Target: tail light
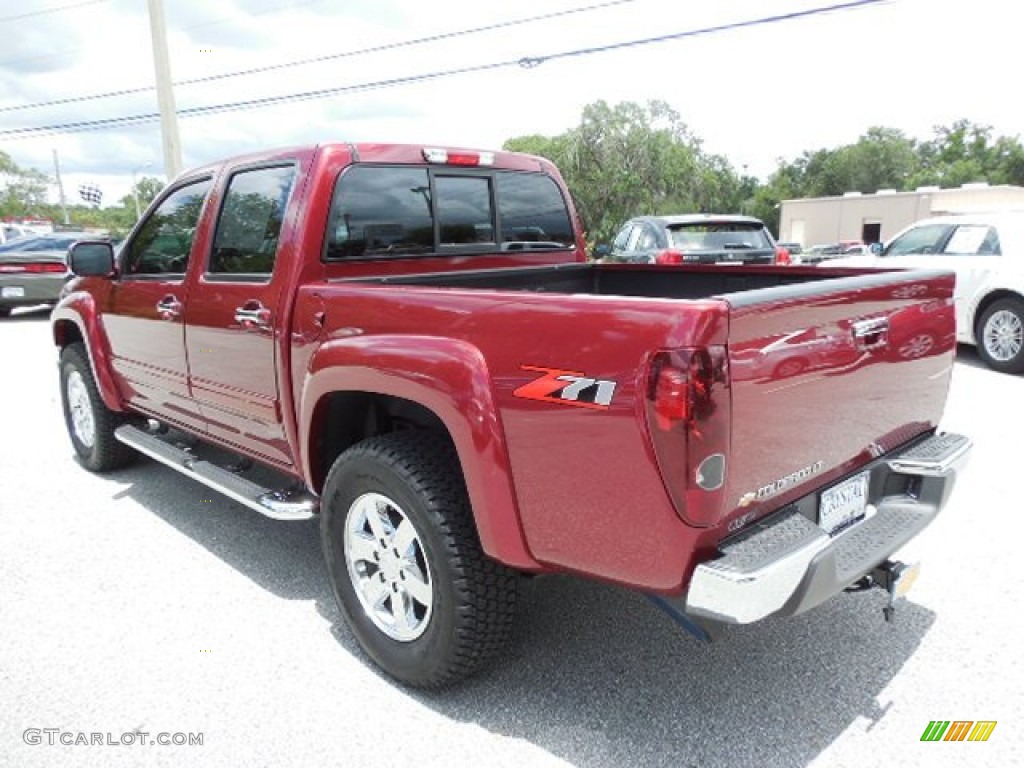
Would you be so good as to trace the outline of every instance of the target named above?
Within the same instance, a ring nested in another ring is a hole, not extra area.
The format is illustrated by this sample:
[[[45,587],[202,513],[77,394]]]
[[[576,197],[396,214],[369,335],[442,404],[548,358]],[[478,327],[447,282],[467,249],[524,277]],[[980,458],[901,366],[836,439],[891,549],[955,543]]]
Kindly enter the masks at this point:
[[[691,525],[705,527],[715,524],[723,516],[724,494],[729,447],[731,398],[726,347],[715,346],[658,352],[649,365],[646,408],[648,428],[663,481],[679,515]]]
[[[775,265],[792,265],[792,258],[788,249],[784,247],[776,247],[776,252]]]
[[[684,260],[684,254],[679,251],[668,249],[658,252],[655,256],[655,263],[669,265],[682,264]]]
[[[37,274],[52,273],[54,274],[67,272],[67,268],[64,264],[55,262],[41,262],[39,263],[18,263],[0,264],[0,274]]]

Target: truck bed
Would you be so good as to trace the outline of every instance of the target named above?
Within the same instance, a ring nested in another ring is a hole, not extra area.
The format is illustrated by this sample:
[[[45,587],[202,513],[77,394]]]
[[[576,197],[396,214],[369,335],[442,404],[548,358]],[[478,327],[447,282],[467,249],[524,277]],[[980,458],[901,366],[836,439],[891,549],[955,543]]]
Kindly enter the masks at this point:
[[[681,574],[670,566],[674,552],[712,548],[724,535],[860,471],[868,462],[934,430],[941,415],[955,350],[951,274],[937,271],[869,271],[807,267],[747,267],[575,264],[333,280],[303,287],[303,302],[328,308],[325,335],[336,347],[355,346],[384,353],[393,346],[421,349],[435,371],[457,359],[446,345],[454,338],[466,356],[486,366],[478,379],[493,396],[509,451],[525,539],[533,555],[543,564],[588,572],[619,582],[666,589],[679,585]],[[676,349],[711,349],[727,356],[726,392],[716,405],[728,426],[721,447],[703,452],[691,441],[683,452],[693,463],[719,451],[730,458],[723,485],[699,496],[708,508],[699,515],[677,493],[693,472],[652,453],[648,436],[656,428],[637,424],[651,397],[649,378],[654,356]],[[546,370],[615,385],[606,410],[566,407],[548,398],[541,402],[517,396]],[[615,510],[625,510],[647,533],[644,552],[623,553]],[[651,491],[659,486],[675,494],[675,512]],[[299,354],[294,371],[306,370],[307,361]],[[691,527],[678,529],[676,511]],[[580,520],[586,520],[587,536],[580,539]],[[444,328],[444,345],[434,334]]]
[[[539,267],[431,273],[351,279],[359,282],[493,290],[679,299],[701,299],[728,295],[732,306],[759,300],[779,299],[806,293],[820,294],[822,281],[846,279],[841,288],[849,288],[851,279],[867,287],[882,281],[889,286],[893,280],[893,272],[807,267],[784,267],[662,266],[611,264],[566,264]],[[761,293],[744,300],[734,294],[800,285],[817,284],[813,289],[783,291],[773,290],[768,294]]]

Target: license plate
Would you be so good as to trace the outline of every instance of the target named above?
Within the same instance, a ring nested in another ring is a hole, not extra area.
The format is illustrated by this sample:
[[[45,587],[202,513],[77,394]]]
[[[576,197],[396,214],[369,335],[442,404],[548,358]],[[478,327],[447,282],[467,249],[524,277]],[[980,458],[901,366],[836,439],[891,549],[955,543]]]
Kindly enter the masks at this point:
[[[864,472],[822,493],[819,508],[819,526],[830,534],[863,516],[866,511],[869,473]]]
[[[0,291],[0,295],[4,298],[20,298],[25,296],[25,288],[21,286],[4,286]]]

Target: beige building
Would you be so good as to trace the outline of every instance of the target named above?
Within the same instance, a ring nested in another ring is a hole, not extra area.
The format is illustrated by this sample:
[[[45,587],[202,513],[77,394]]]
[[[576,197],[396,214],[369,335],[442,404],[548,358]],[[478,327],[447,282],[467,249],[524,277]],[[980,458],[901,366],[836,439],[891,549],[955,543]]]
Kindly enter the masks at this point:
[[[806,248],[814,245],[836,243],[842,241],[884,242],[907,226],[920,219],[953,213],[1015,209],[1024,209],[1024,187],[1005,185],[990,186],[985,183],[972,183],[956,188],[920,187],[914,192],[898,192],[894,190],[880,190],[873,194],[849,192],[842,196],[786,200],[781,203],[779,241],[800,243]]]

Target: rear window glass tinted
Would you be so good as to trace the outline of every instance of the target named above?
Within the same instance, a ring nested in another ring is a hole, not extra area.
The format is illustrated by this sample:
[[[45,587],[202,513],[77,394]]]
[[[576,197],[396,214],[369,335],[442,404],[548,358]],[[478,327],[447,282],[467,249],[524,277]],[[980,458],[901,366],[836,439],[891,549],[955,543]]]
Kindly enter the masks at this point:
[[[328,223],[326,259],[397,257],[431,254],[454,248],[462,251],[535,250],[573,247],[574,233],[565,199],[555,181],[544,174],[500,171],[458,173],[450,170],[386,166],[357,165],[342,173],[337,182]]]
[[[565,201],[558,187],[550,177],[538,174],[518,173],[498,173],[496,177],[499,214],[501,222],[501,242],[505,250],[514,250],[520,244],[530,248],[542,247],[546,243],[551,247],[568,247],[574,245],[574,236]]]
[[[483,177],[466,177],[436,176],[435,181],[435,192],[437,196],[437,215],[440,226],[440,246],[459,245],[480,242],[493,244],[493,214],[491,208],[490,179]]]
[[[771,249],[772,244],[767,235],[764,226],[756,223],[740,222],[696,222],[696,223],[671,226],[669,230],[673,247],[683,251],[720,250],[748,250]]]
[[[354,166],[341,176],[337,184],[328,225],[327,254],[328,259],[419,254],[431,253],[434,249],[433,222],[431,212],[428,170],[421,168]]]

